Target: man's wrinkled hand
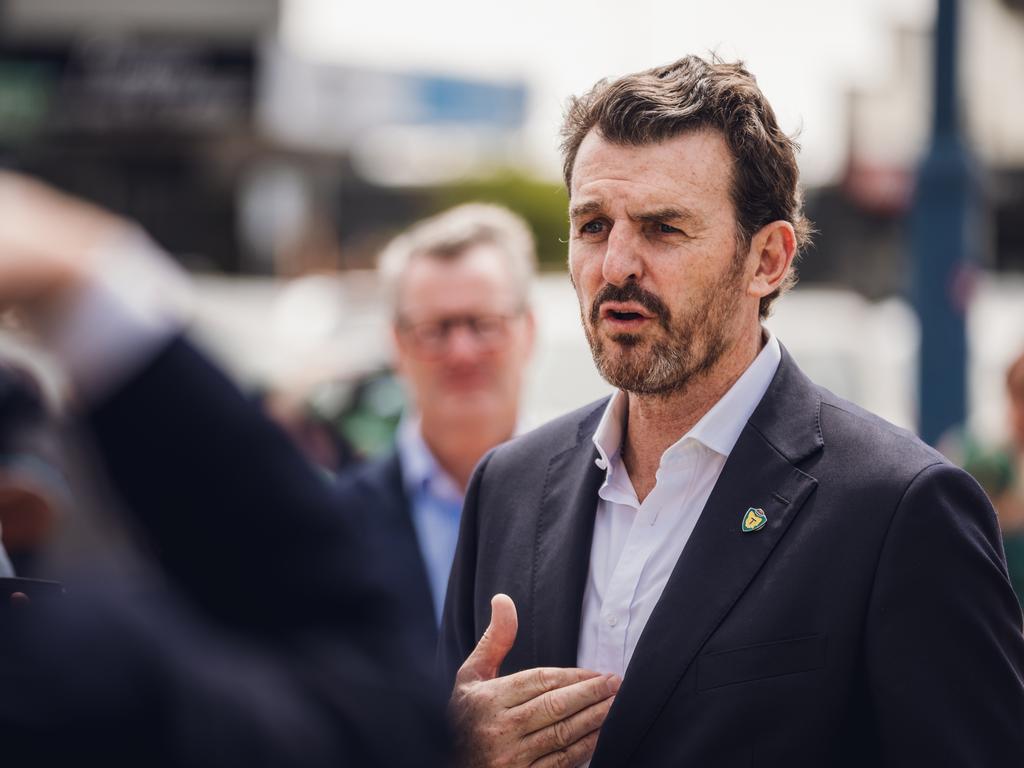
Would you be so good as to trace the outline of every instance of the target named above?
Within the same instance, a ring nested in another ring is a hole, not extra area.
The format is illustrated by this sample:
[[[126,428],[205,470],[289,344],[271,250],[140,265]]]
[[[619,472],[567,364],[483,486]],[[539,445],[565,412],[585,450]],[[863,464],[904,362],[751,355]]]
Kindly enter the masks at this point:
[[[459,670],[450,705],[461,768],[509,768],[523,766],[568,768],[584,764],[593,754],[600,729],[612,704],[620,682],[617,677],[577,668],[534,668],[504,677],[497,676],[500,665],[513,645],[518,627],[515,606],[509,596],[498,594],[492,600],[491,622],[473,652]]]

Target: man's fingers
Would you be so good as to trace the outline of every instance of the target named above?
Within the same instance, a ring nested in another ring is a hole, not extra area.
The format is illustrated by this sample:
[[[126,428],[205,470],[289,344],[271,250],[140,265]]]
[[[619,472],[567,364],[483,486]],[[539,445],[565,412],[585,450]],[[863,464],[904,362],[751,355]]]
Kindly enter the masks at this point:
[[[502,662],[514,643],[518,627],[515,605],[509,595],[497,594],[491,599],[491,620],[481,639],[460,669],[456,679],[456,685],[468,682],[494,679]]]
[[[547,692],[602,676],[599,672],[580,668],[542,667],[521,671],[503,678],[507,684],[500,693],[499,700],[505,707],[513,707],[530,701]]]
[[[584,737],[599,730],[607,716],[614,700],[612,696],[588,707],[568,718],[554,723],[530,734],[522,741],[527,754],[541,755],[566,750]]]
[[[519,706],[514,713],[522,733],[532,733],[567,720],[578,713],[613,696],[619,688],[619,679],[613,675],[604,675],[547,692]]]
[[[599,731],[594,731],[563,750],[559,750],[546,755],[531,764],[529,768],[576,768],[583,765],[593,756],[597,743]]]
[[[488,631],[460,672],[452,702],[453,717],[466,738],[465,754],[476,754],[479,765],[504,764],[525,766],[544,758],[538,765],[573,766],[587,762],[597,741],[596,733],[604,722],[620,684],[618,676],[574,668],[536,668],[496,679],[483,679],[477,675],[494,674],[500,661],[487,656],[498,647],[502,659],[507,651],[499,641],[507,630],[496,619],[502,601],[496,598]]]

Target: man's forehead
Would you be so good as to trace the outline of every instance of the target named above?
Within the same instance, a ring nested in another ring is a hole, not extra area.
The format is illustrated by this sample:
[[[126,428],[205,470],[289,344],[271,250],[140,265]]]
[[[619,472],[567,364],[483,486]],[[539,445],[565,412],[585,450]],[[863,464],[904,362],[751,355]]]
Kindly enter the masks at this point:
[[[399,302],[404,309],[489,306],[506,300],[514,296],[516,283],[508,257],[496,244],[481,243],[472,246],[465,251],[448,258],[419,254],[411,259],[399,282]]]
[[[570,193],[571,209],[600,204],[607,205],[624,196],[643,198],[645,205],[693,208],[698,201],[729,196],[732,173],[732,156],[721,133],[709,129],[688,132],[657,142],[639,145],[623,144],[607,141],[596,130],[587,135],[580,147],[574,166]],[[680,204],[685,198],[690,198],[690,205]]]

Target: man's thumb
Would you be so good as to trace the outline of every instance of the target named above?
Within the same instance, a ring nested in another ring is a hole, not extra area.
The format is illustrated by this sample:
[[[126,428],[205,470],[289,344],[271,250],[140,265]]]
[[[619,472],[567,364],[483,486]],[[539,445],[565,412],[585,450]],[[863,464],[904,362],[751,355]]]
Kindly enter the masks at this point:
[[[518,627],[518,622],[515,604],[509,596],[500,593],[492,597],[490,622],[481,639],[464,664],[461,673],[470,675],[477,680],[490,680],[497,676],[500,665],[514,644]]]

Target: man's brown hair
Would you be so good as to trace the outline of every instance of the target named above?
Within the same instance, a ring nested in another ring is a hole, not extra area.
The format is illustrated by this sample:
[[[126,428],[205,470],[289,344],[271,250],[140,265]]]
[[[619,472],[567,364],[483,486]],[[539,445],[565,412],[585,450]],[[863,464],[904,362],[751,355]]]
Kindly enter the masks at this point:
[[[489,244],[496,246],[505,258],[509,275],[517,289],[521,308],[525,308],[528,303],[530,288],[537,269],[537,259],[533,234],[527,222],[520,216],[509,209],[495,204],[473,202],[462,204],[418,222],[393,239],[379,256],[378,270],[394,313],[399,314],[400,283],[412,260],[421,257],[445,261],[456,260],[476,245]]]
[[[763,226],[778,219],[790,222],[795,230],[798,251],[810,242],[811,224],[803,215],[797,160],[798,144],[780,129],[775,114],[751,73],[740,62],[728,63],[713,57],[708,61],[696,56],[688,56],[668,65],[621,77],[615,81],[600,80],[584,95],[570,99],[562,128],[563,174],[569,190],[577,152],[585,136],[595,128],[606,141],[627,145],[653,144],[695,130],[707,129],[721,132],[734,158],[731,191],[742,248],[749,247],[750,239]],[[796,268],[792,268],[778,289],[760,301],[760,317],[767,318],[773,301],[796,282]]]

